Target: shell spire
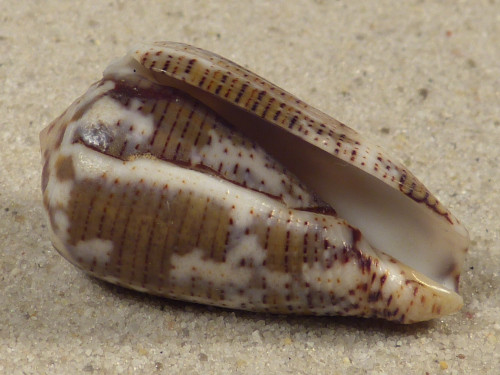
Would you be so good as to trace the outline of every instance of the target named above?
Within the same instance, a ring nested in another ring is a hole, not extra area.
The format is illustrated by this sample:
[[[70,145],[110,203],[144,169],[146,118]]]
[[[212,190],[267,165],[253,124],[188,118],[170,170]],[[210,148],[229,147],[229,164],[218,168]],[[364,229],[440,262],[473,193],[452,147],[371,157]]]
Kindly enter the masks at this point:
[[[231,308],[277,313],[378,317],[405,323],[427,320],[459,310],[463,303],[458,293],[458,278],[468,244],[468,234],[461,224],[406,168],[351,129],[235,63],[207,51],[179,43],[164,42],[134,47],[125,57],[109,65],[103,77],[40,134],[43,161],[42,188],[55,248],[67,259],[90,274],[119,285],[161,296]]]

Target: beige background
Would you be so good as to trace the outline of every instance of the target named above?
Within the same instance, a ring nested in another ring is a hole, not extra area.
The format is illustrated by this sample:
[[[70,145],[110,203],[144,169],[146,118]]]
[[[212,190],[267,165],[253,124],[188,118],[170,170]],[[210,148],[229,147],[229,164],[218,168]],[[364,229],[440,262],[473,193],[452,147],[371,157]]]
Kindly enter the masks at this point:
[[[499,1],[397,1],[193,1],[44,1],[0,0],[0,288],[0,374],[132,373],[205,374],[500,374],[500,253],[499,227],[500,197],[500,5]],[[348,318],[314,318],[271,316],[211,308],[145,296],[96,281],[70,265],[51,247],[41,205],[38,133],[94,82],[111,59],[122,55],[135,41],[179,40],[217,52],[245,66],[365,134],[397,155],[468,227],[472,241],[460,284],[466,307],[456,315],[418,325],[400,326],[379,321]]]

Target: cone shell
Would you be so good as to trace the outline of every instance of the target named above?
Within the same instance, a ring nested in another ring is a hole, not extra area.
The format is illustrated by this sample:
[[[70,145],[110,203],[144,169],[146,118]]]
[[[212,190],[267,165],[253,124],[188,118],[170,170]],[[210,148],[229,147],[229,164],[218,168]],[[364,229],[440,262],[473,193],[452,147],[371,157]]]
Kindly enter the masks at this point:
[[[459,310],[463,299],[457,294],[459,275],[468,244],[468,234],[454,216],[402,165],[344,125],[238,65],[212,53],[183,44],[166,42],[138,46],[106,68],[105,76],[40,133],[43,163],[42,184],[44,204],[49,218],[53,245],[65,258],[88,273],[118,285],[165,297],[237,309],[277,313],[376,317],[407,323],[427,320]]]

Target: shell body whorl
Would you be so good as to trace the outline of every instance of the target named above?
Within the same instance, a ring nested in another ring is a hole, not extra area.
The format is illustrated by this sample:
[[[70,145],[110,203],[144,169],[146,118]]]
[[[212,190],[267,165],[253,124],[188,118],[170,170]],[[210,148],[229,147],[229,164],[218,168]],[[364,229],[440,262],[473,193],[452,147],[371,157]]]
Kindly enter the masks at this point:
[[[52,240],[59,252],[74,264],[93,275],[120,285],[162,296],[225,307],[277,313],[379,317],[406,323],[430,319],[460,309],[463,299],[455,292],[467,244],[467,234],[459,222],[402,166],[388,158],[381,149],[363,140],[356,132],[241,67],[209,52],[175,42],[140,46],[106,69],[104,76],[41,133],[43,166],[42,191],[51,226]],[[425,248],[428,240],[445,249],[440,254]],[[424,234],[414,235],[415,227],[424,227]],[[389,217],[377,221],[377,214]],[[410,245],[407,235],[415,237]],[[402,246],[412,250],[399,252]],[[434,228],[426,233],[425,226]]]

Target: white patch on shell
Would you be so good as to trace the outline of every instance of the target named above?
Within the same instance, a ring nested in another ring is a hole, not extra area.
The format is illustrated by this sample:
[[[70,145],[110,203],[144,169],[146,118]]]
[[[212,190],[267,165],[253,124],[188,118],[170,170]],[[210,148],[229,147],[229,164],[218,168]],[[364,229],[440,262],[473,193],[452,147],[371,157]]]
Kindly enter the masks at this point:
[[[111,253],[113,249],[113,242],[110,240],[104,240],[95,238],[89,240],[83,241],[79,241],[72,249],[72,253],[75,258],[82,258],[85,262],[90,263],[95,260],[97,263],[102,265],[106,263],[110,260]]]
[[[61,210],[56,210],[54,214],[54,222],[55,226],[54,230],[58,233],[58,235],[64,238],[67,236],[67,231],[70,225],[69,220],[66,214]]]
[[[288,198],[286,203],[293,207],[308,206],[314,200],[307,191],[300,189],[297,185],[295,193],[302,195],[303,200],[296,199],[292,199],[282,181],[290,185],[290,179],[279,170],[275,169],[274,161],[270,159],[265,151],[259,148],[246,150],[241,147],[236,148],[230,138],[221,138],[216,131],[211,130],[207,133],[212,139],[211,145],[206,145],[199,150],[193,148],[190,158],[194,165],[208,159],[214,165],[223,164],[222,172],[229,174],[233,173],[234,164],[238,164],[239,171],[245,171],[248,169],[249,173],[245,173],[244,180],[247,185],[255,190],[265,186],[265,191],[270,194],[278,197],[282,195]],[[237,156],[240,151],[242,153],[241,157]]]
[[[141,101],[135,98],[130,101],[129,108],[124,107],[121,103],[114,99],[109,97],[104,97],[94,103],[76,123],[70,125],[79,130],[85,143],[92,145],[101,141],[93,138],[98,136],[102,138],[102,134],[106,133],[113,137],[118,134],[118,122],[125,131],[120,131],[120,133],[125,135],[125,139],[127,142],[127,151],[132,151],[136,145],[148,141],[146,140],[154,134],[154,118],[153,114],[146,115],[139,110],[142,105]],[[108,146],[104,143],[98,148],[104,151]],[[106,130],[93,131],[98,127],[104,127]],[[97,133],[97,135],[92,134]]]
[[[225,262],[217,262],[203,258],[203,251],[198,248],[185,255],[180,255],[174,254],[171,258],[171,263],[174,268],[170,272],[171,277],[176,281],[188,282],[193,276],[198,282],[207,283],[213,283],[214,287],[218,289],[222,287],[226,287],[230,285],[233,289],[240,288],[248,289],[252,273],[252,269],[238,266],[242,258],[248,259],[248,248],[244,244],[238,248],[229,252]],[[259,249],[252,249],[252,250],[258,258]]]
[[[132,75],[136,74],[136,67],[135,69],[136,64],[133,59],[128,56],[123,56],[125,57],[118,58],[111,62],[106,68],[103,73],[103,78],[112,78],[110,79],[123,78]]]
[[[172,269],[169,274],[174,282],[189,283],[193,277],[200,284],[212,283],[214,288],[224,291],[225,303],[228,307],[238,307],[242,304],[253,304],[258,305],[262,304],[262,297],[267,291],[263,289],[252,288],[251,282],[252,276],[265,279],[269,289],[281,291],[285,289],[285,285],[291,282],[291,274],[282,272],[268,270],[262,264],[267,255],[265,250],[260,246],[256,235],[244,236],[242,240],[229,250],[225,262],[220,262],[204,259],[202,250],[196,249],[185,255],[174,254],[171,259]],[[245,260],[245,266],[241,266],[241,260]],[[247,266],[253,264],[252,268]]]
[[[49,179],[47,190],[50,194],[49,199],[51,207],[58,208],[58,207],[65,208],[70,200],[71,192],[74,186],[74,180],[66,180],[62,181],[54,176],[54,177]]]
[[[204,284],[211,283],[214,289],[223,290],[225,298],[225,303],[230,307],[238,307],[243,303],[247,303],[251,300],[255,300],[260,299],[261,293],[252,292],[250,283],[254,269],[240,266],[241,259],[245,259],[247,265],[251,260],[258,268],[265,257],[265,251],[258,245],[257,236],[253,235],[245,238],[236,246],[229,251],[225,262],[216,262],[211,260],[203,259],[203,251],[198,248],[185,255],[180,255],[174,254],[171,258],[172,269],[170,272],[170,276],[173,281],[184,284],[189,283],[193,277],[197,283]],[[240,290],[246,291],[242,296]]]
[[[254,266],[260,266],[264,260],[266,256],[266,252],[260,245],[258,241],[258,236],[254,235],[248,235],[239,240],[235,245],[230,248],[226,262],[233,268],[237,268],[244,259],[246,264],[253,263]]]

